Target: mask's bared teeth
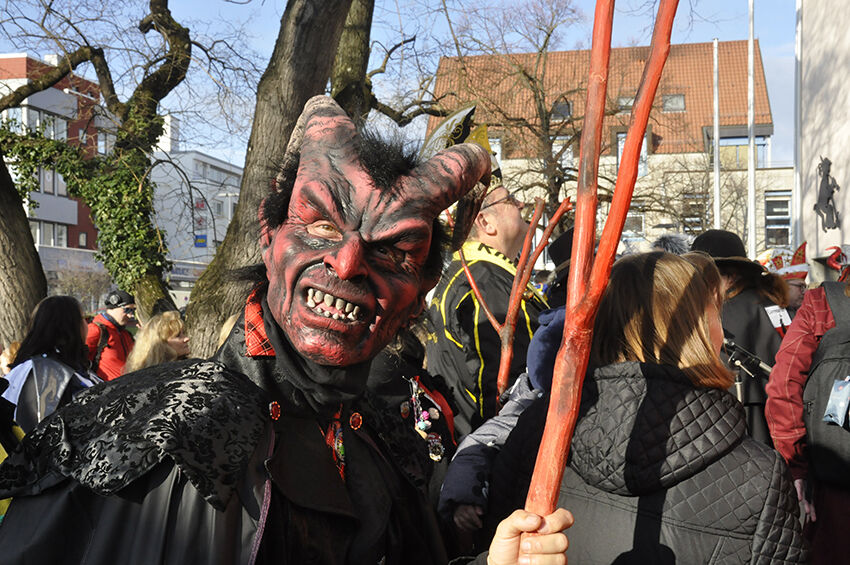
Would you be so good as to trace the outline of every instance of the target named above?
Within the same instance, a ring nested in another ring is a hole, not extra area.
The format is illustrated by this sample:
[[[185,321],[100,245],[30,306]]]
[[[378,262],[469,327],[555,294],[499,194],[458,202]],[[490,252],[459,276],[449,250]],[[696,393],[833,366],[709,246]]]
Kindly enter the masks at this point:
[[[359,305],[355,306],[354,306],[353,310],[352,314],[353,312],[354,317],[356,317],[359,315],[360,309],[361,309]]]
[[[356,321],[356,318],[353,313],[348,313],[346,316],[347,319],[352,321]]]
[[[307,303],[308,307],[313,308],[315,308],[317,304],[316,303],[313,299],[313,298],[308,296],[307,301]]]
[[[355,307],[352,303],[348,302],[345,305],[345,312],[348,313],[352,312],[352,311]]]
[[[323,301],[324,293],[321,291],[316,289],[314,292],[313,297],[314,300],[317,304]]]
[[[339,298],[336,298],[334,305],[336,309],[342,312],[344,309],[346,303],[343,299]]]
[[[333,305],[334,303],[334,298],[333,296],[329,294],[325,294],[323,298],[324,304],[329,307]]]

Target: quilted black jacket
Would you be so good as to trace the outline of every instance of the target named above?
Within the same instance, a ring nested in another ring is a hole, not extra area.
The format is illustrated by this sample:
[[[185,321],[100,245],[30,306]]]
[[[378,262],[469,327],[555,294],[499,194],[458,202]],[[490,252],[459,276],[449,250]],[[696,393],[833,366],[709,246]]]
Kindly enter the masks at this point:
[[[572,511],[577,523],[567,532],[571,544],[566,556],[574,563],[799,563],[807,560],[794,489],[785,464],[776,452],[746,436],[742,405],[727,391],[694,387],[682,372],[673,367],[627,362],[596,369],[586,380],[569,463],[562,482],[559,505]],[[523,414],[496,462],[493,473],[489,519],[494,524],[513,508],[523,505],[542,432],[547,401],[544,397]]]

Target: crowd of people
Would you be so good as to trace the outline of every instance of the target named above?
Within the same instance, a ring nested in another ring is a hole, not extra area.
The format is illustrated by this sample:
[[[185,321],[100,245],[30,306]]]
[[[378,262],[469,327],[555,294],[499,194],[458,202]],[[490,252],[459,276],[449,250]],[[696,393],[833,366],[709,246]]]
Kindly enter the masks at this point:
[[[546,418],[554,361],[564,330],[571,230],[550,243],[555,269],[522,292],[508,390],[499,396],[500,338],[486,312],[503,321],[526,226],[520,201],[501,183],[490,189],[490,155],[477,145],[456,145],[421,163],[400,147],[358,130],[333,101],[320,96],[309,101],[295,128],[273,190],[260,206],[262,264],[240,314],[227,321],[218,350],[209,360],[192,359],[181,314],[165,311],[135,326],[135,298],[121,289],[107,295],[104,311],[87,324],[79,301],[61,295],[42,300],[10,364],[0,405],[22,429],[8,438],[0,424],[0,471],[0,554],[4,563],[491,563],[715,563],[838,563],[846,559],[841,527],[850,488],[829,478],[824,464],[810,465],[802,394],[819,361],[821,337],[842,325],[848,291],[806,290],[805,259],[750,261],[737,234],[712,229],[691,240],[679,235],[662,238],[651,252],[626,255],[616,262],[597,314],[581,405],[555,513],[543,517],[523,510]],[[474,215],[461,213],[447,235],[439,215],[454,203],[479,207]]]

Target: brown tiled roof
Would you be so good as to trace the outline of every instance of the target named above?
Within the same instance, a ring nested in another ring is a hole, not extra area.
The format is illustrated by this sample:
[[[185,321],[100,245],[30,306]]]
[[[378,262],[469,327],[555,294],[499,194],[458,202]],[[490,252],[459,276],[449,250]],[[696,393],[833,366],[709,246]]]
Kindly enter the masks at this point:
[[[650,118],[653,152],[668,153],[705,151],[703,128],[713,125],[713,43],[672,44]],[[511,69],[534,69],[537,53],[477,56],[464,58],[444,57],[439,65],[435,89],[436,97],[446,96],[441,103],[450,110],[477,100],[476,123],[486,123],[495,131],[509,118],[535,118],[532,90],[524,86],[518,73]],[[730,128],[743,128],[741,135],[746,135],[747,113],[747,40],[719,42],[719,96],[721,135],[730,135]],[[570,102],[573,116],[583,116],[590,51],[556,51],[548,53],[545,76],[546,103],[550,107],[561,95]],[[634,97],[650,47],[612,48],[608,85],[609,106],[614,109],[618,96]],[[755,122],[761,131],[772,133],[772,120],[759,45],[755,40]],[[685,112],[663,112],[661,108],[662,95],[685,94]],[[605,117],[605,132],[628,124],[628,113]],[[428,126],[429,133],[442,119],[431,117]],[[516,148],[514,153],[529,153],[528,149]]]

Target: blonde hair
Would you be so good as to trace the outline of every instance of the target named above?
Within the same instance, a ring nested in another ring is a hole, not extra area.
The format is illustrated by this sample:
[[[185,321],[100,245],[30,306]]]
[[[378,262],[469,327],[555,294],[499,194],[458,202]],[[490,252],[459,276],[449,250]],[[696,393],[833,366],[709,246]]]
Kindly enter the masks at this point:
[[[20,348],[21,344],[19,341],[12,341],[9,345],[0,355],[0,369],[3,375],[8,374],[11,369],[11,365],[14,361]]]
[[[610,281],[601,301],[595,324],[591,361],[600,366],[618,362],[635,361],[672,365],[682,370],[696,386],[727,388],[734,382],[733,374],[725,366],[716,353],[710,335],[709,322],[706,311],[710,306],[719,307],[721,279],[713,262],[697,258],[680,257],[666,252],[654,252],[627,256],[616,262],[612,269]]]
[[[177,352],[169,345],[167,340],[176,337],[184,331],[184,323],[178,311],[166,311],[150,318],[142,327],[136,335],[135,345],[128,356],[124,369],[124,374],[141,369],[177,359]]]

